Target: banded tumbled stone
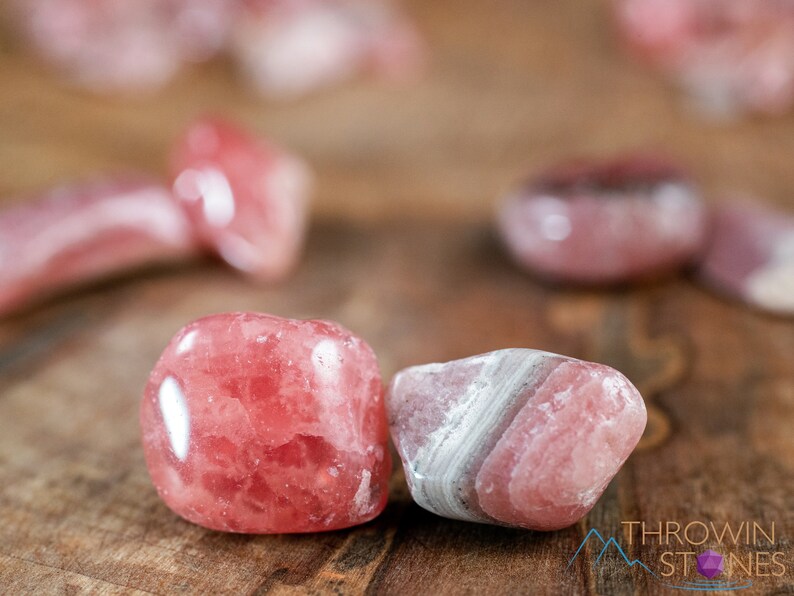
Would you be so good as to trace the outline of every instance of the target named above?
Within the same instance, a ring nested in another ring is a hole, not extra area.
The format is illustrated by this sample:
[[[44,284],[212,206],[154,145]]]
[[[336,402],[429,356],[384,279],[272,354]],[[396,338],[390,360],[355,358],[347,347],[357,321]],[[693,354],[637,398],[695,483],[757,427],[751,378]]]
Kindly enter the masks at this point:
[[[641,395],[621,373],[606,366],[530,349],[506,349],[450,362],[417,366],[402,370],[394,377],[387,392],[386,403],[392,437],[402,460],[408,484],[415,501],[425,509],[448,518],[542,530],[560,529],[576,522],[591,509],[639,441],[646,423],[646,409]]]

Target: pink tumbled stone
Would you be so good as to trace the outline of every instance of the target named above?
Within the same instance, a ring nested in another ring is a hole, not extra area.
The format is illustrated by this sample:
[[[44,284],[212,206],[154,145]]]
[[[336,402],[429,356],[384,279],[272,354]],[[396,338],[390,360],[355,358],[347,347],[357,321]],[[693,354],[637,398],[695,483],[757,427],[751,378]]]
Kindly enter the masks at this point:
[[[448,518],[542,530],[552,530],[570,526],[590,510],[638,443],[646,423],[646,410],[640,394],[623,375],[609,367],[534,350],[507,349],[441,364],[431,364],[402,369],[387,388],[386,403],[392,437],[400,454],[413,498],[423,508]]]
[[[794,1],[783,0],[615,0],[616,14],[619,27],[630,48],[638,55],[676,80],[705,108],[719,115],[729,115],[744,110],[772,113],[779,113],[789,108],[794,100]]]
[[[175,513],[194,523],[216,530],[249,533],[288,533],[326,531],[363,523],[377,516],[385,506],[391,467],[380,374],[374,353],[365,342],[334,322],[289,320],[259,313],[229,313],[205,317],[186,326],[174,337],[155,366],[145,391],[140,416],[144,451],[149,472],[159,495]]]
[[[607,162],[578,161],[562,164],[520,188],[505,199],[500,206],[498,221],[503,240],[517,263],[529,270],[556,281],[592,284],[612,283],[653,276],[679,268],[692,260],[703,246],[707,225],[707,212],[701,201],[699,191],[682,170],[661,158],[646,156],[634,156]]]
[[[252,277],[268,281],[282,278],[295,266],[302,248],[305,233],[311,177],[307,166],[299,159],[263,139],[257,138],[226,121],[216,118],[203,118],[191,124],[175,145],[171,162],[174,192],[187,211],[200,237],[208,247],[217,252],[228,264]]]
[[[63,75],[73,82],[97,92],[138,92],[160,87],[174,76],[184,62],[204,60],[215,54],[225,43],[238,0],[13,0],[14,13],[24,34],[40,55],[59,69]]]
[[[42,295],[50,294],[69,286],[149,263],[182,259],[200,253],[200,248],[185,214],[167,188],[145,176],[126,174],[56,188],[0,212],[0,315],[13,310]]]
[[[722,206],[714,211],[711,239],[698,270],[699,276],[709,285],[763,310],[782,315],[794,315],[794,216],[756,205],[735,203]]]
[[[243,0],[233,37],[232,52],[246,78],[263,94],[278,98],[288,98],[302,95],[326,86],[342,82],[366,71],[391,79],[409,78],[421,67],[423,48],[413,24],[389,0]]]

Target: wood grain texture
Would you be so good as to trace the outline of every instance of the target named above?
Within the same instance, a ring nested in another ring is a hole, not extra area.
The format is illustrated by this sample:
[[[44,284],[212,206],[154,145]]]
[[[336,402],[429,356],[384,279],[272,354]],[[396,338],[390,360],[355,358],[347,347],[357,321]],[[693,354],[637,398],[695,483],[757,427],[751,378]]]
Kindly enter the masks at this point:
[[[794,325],[716,298],[684,278],[616,291],[576,291],[544,286],[510,265],[494,239],[489,221],[493,202],[516,178],[556,157],[583,152],[606,153],[648,144],[666,149],[688,161],[717,201],[720,189],[745,188],[794,210],[794,116],[714,127],[685,116],[671,90],[615,51],[604,3],[499,1],[410,2],[434,52],[427,80],[399,91],[364,81],[289,105],[264,103],[237,87],[226,64],[189,71],[161,96],[129,103],[89,97],[59,87],[23,53],[9,34],[0,39],[0,195],[11,202],[27,191],[109,168],[134,166],[160,172],[169,141],[191,115],[211,108],[235,116],[309,157],[319,174],[317,216],[304,262],[294,277],[279,287],[254,287],[210,262],[132,275],[62,297],[0,323],[0,593],[456,594],[676,594],[610,558],[598,567],[566,564],[590,526],[620,536],[621,520],[703,520],[776,522],[778,548],[788,556],[785,576],[756,578],[752,594],[794,594]],[[397,466],[386,513],[364,527],[303,536],[236,536],[207,531],[178,519],[159,501],[148,479],[138,441],[137,404],[149,370],[173,332],[191,319],[213,312],[244,309],[338,320],[374,345],[386,380],[402,366],[453,359],[506,347],[533,347],[606,363],[623,371],[642,391],[649,405],[649,427],[643,442],[586,520],[568,530],[543,534],[451,521],[428,514],[411,502]],[[631,548],[629,556],[655,557],[655,548]]]

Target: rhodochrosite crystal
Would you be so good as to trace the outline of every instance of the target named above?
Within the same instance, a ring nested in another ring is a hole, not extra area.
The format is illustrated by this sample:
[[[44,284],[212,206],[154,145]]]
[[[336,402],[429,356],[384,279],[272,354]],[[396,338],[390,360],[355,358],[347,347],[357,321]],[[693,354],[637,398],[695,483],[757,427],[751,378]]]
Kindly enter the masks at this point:
[[[232,266],[256,278],[271,280],[283,277],[296,263],[302,248],[306,224],[310,178],[309,170],[302,161],[262,139],[255,137],[227,122],[213,118],[203,118],[193,123],[177,142],[172,157],[173,189],[177,198],[182,201],[201,239]]]
[[[714,212],[712,237],[699,268],[699,274],[706,283],[761,309],[779,314],[794,315],[794,217],[759,206],[738,203],[722,206]]]
[[[381,380],[375,355],[365,342],[333,322],[289,320],[259,313],[229,313],[205,317],[186,326],[173,338],[153,370],[142,401],[141,420],[144,451],[150,475],[160,496],[173,511],[190,521],[212,529],[248,533],[282,533],[322,531],[347,527],[373,519],[385,506],[391,466],[383,408]]]
[[[64,287],[139,265],[182,258],[198,253],[199,248],[186,215],[166,188],[146,177],[135,175],[123,175],[54,189],[0,213],[0,314],[23,305],[40,294],[50,293]]]
[[[794,0],[615,0],[617,19],[623,35],[635,53],[666,72],[679,81],[704,107],[722,115],[745,109],[773,113],[787,109],[794,100]]]
[[[449,518],[543,530],[563,529],[583,517],[592,507],[639,441],[646,423],[646,410],[641,396],[623,375],[608,367],[535,350],[507,349],[442,364],[430,364],[408,368],[396,374],[387,392],[386,403],[392,437],[400,454],[413,498],[423,508]]]
[[[293,97],[348,79],[366,70],[390,78],[410,77],[421,65],[423,49],[413,25],[387,0],[243,0],[233,39],[233,52],[247,78],[264,94],[277,97]]]
[[[683,171],[663,159],[647,156],[634,156],[603,163],[586,161],[572,162],[560,165],[514,192],[501,205],[498,220],[504,242],[517,262],[528,269],[554,280],[579,283],[610,283],[651,276],[678,268],[692,260],[701,248],[706,232],[707,212],[701,201],[699,191]]]
[[[145,90],[158,87],[170,80],[185,61],[197,61],[209,58],[224,45],[238,0],[12,0],[22,30],[41,56],[58,67],[67,78],[94,91],[107,92]]]

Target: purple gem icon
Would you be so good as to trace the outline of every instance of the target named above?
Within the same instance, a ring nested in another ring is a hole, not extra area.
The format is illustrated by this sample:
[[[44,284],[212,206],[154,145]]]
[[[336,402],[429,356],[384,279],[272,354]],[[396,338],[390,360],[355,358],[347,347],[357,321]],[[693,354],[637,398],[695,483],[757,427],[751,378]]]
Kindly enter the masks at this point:
[[[711,579],[723,572],[724,568],[724,560],[722,555],[713,550],[709,549],[697,556],[697,571],[706,578]]]

